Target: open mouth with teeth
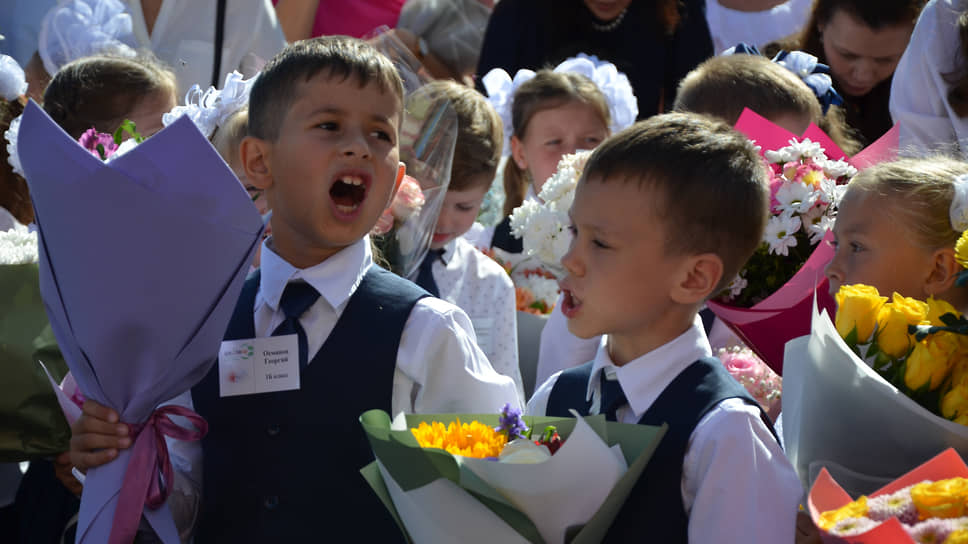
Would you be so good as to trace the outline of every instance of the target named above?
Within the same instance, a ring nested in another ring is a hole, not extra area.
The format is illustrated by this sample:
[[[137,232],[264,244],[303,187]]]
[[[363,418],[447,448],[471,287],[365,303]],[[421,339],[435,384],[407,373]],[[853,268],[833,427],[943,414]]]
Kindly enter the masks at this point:
[[[344,214],[351,214],[359,209],[365,199],[367,190],[367,186],[362,177],[351,175],[341,175],[333,184],[329,192],[337,211]]]

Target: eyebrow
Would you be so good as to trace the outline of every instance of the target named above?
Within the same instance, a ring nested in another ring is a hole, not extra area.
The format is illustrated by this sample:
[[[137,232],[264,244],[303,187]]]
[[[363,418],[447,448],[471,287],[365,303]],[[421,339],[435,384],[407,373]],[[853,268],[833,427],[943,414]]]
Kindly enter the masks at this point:
[[[308,117],[314,117],[321,114],[330,114],[341,115],[347,113],[344,109],[329,105],[325,105],[311,110],[307,116]],[[391,124],[392,117],[388,117],[377,113],[372,113],[369,117],[371,120],[384,123]]]

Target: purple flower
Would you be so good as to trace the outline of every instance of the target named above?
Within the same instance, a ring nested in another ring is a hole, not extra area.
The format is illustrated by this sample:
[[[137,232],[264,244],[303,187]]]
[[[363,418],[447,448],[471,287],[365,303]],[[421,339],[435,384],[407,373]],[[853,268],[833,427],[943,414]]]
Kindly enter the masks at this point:
[[[950,533],[957,529],[957,520],[930,518],[912,526],[905,526],[912,539],[919,543],[943,543]]]
[[[82,134],[78,141],[82,146],[94,155],[102,160],[106,160],[118,149],[118,144],[116,144],[112,135],[97,132],[96,128],[92,127]]]
[[[495,431],[502,432],[506,432],[508,441],[520,438],[525,438],[528,429],[521,417],[522,413],[520,409],[511,407],[509,403],[504,405],[499,420],[499,426]]]

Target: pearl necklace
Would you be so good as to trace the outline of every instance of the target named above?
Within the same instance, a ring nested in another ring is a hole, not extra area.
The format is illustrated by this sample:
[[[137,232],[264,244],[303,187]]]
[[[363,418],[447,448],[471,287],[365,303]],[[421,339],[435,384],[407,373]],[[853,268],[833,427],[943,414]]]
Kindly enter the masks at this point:
[[[610,22],[604,24],[600,24],[593,21],[591,23],[592,28],[596,31],[601,32],[609,32],[613,30],[619,26],[622,22],[627,12],[628,8],[626,7],[615,19]]]

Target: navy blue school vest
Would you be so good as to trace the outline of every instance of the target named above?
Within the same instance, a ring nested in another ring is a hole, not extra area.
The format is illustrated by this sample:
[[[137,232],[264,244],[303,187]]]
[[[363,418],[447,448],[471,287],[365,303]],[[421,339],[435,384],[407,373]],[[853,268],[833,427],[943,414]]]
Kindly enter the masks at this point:
[[[209,422],[209,433],[203,440],[203,498],[196,543],[205,544],[212,542],[402,542],[402,534],[358,471],[374,458],[357,418],[366,410],[377,408],[390,412],[393,379],[400,337],[414,304],[427,293],[412,283],[374,265],[367,272],[323,346],[300,375],[300,390],[220,398],[217,366],[191,391],[195,410]],[[231,340],[254,337],[253,307],[261,276],[257,273],[246,281],[224,339]]]
[[[666,387],[640,420],[638,424],[653,425],[669,424],[669,428],[609,530],[603,542],[626,542],[641,541],[646,534],[649,541],[667,543],[688,542],[688,519],[681,498],[682,465],[690,435],[704,415],[722,401],[731,398],[739,398],[755,406],[759,406],[742,386],[732,378],[720,362],[713,358],[702,358],[686,368]],[[559,376],[550,394],[546,414],[550,416],[571,417],[568,409],[574,409],[582,415],[589,415],[591,405],[586,401],[587,387],[594,361],[563,371]],[[760,409],[762,418],[776,438],[776,433],[764,412]]]
[[[491,247],[496,247],[511,253],[519,254],[523,252],[523,240],[512,235],[510,225],[510,216],[507,216],[496,226],[494,232],[491,243]]]

